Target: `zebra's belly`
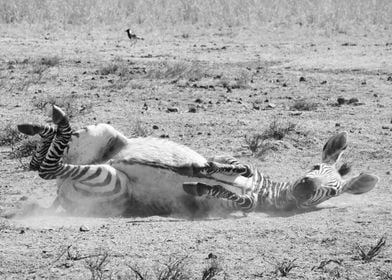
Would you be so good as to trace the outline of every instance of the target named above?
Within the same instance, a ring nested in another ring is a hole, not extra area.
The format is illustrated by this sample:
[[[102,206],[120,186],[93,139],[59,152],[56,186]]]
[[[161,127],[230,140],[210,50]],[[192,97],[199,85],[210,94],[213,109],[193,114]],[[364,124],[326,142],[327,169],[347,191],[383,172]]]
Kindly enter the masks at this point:
[[[130,200],[129,190],[131,182],[123,181],[121,187],[115,190],[111,185],[100,187],[88,185],[84,185],[69,179],[63,180],[57,180],[58,190],[58,197],[60,204],[66,211],[79,215],[108,216],[119,216],[125,211],[129,204]]]
[[[120,169],[118,165],[116,167],[128,176],[133,183],[132,194],[132,198],[144,207],[146,211],[162,210],[163,213],[175,213],[187,215],[195,211],[204,211],[202,210],[218,211],[231,208],[228,201],[213,199],[193,197],[184,191],[183,186],[184,182],[202,182],[211,185],[219,184],[230,190],[239,194],[244,194],[243,181],[234,176],[221,176],[206,178],[182,174],[166,168],[162,168],[139,164],[123,164]]]

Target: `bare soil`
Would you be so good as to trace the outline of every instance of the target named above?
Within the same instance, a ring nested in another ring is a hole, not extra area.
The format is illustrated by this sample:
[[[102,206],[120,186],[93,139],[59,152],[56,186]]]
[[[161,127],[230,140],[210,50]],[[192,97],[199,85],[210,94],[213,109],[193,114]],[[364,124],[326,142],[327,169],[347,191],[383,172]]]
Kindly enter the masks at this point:
[[[18,219],[0,218],[0,279],[116,279],[137,279],[130,266],[148,274],[146,279],[151,279],[171,261],[185,258],[183,270],[193,279],[202,279],[203,271],[215,257],[222,270],[216,279],[275,279],[282,276],[275,272],[284,260],[293,261],[295,266],[287,275],[285,279],[392,279],[391,215],[392,151],[392,34],[339,34],[332,38],[319,36],[317,32],[296,30],[274,30],[222,29],[157,32],[139,34],[146,39],[131,45],[123,30],[76,32],[41,33],[5,28],[0,31],[0,119],[2,128],[24,122],[48,122],[49,100],[68,105],[73,114],[72,123],[75,128],[106,121],[127,135],[140,134],[142,129],[153,136],[165,137],[189,146],[205,155],[232,154],[244,161],[253,163],[275,180],[295,180],[314,164],[319,163],[323,144],[334,133],[346,130],[349,134],[349,147],[343,158],[352,163],[356,172],[366,171],[381,178],[378,186],[369,193],[357,196],[343,195],[321,204],[315,211],[282,213],[253,213],[246,216],[236,213],[227,218],[213,217],[201,220],[187,220],[174,217],[120,218],[73,217],[62,213]],[[11,146],[1,146],[0,151],[0,215],[21,208],[34,201],[48,207],[56,194],[55,181],[43,181],[35,172],[24,171],[19,160],[10,157]],[[253,157],[245,146],[244,136],[263,132],[273,120],[295,123],[295,130],[276,142],[276,148],[262,158]],[[367,252],[384,235],[387,243],[371,261],[358,260],[358,244]],[[303,104],[316,103],[308,111],[292,107],[300,99]],[[43,67],[42,58],[59,57],[59,62]],[[92,263],[101,261],[107,252],[109,258],[98,268],[92,268]],[[120,69],[107,74],[102,69],[114,64]],[[338,97],[358,100],[338,106]],[[170,67],[177,69],[171,74],[167,71]]]

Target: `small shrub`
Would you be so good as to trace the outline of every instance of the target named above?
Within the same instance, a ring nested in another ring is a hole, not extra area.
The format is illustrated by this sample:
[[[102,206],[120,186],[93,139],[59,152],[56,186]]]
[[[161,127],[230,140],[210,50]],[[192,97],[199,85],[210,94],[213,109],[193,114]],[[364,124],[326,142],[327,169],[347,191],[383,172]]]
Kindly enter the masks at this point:
[[[274,149],[274,145],[264,139],[263,135],[259,134],[253,134],[251,135],[245,135],[245,143],[244,147],[250,150],[252,154],[252,156],[262,159],[266,156],[269,151]]]
[[[296,124],[289,122],[280,122],[277,120],[272,121],[269,126],[262,134],[262,137],[265,139],[274,138],[272,139],[280,140],[284,138],[285,136],[291,132],[295,131],[296,125]]]
[[[318,107],[318,103],[312,102],[305,99],[298,99],[300,100],[296,100],[292,106],[290,108],[291,110],[304,111],[312,111],[317,109]]]
[[[370,247],[370,248],[367,252],[359,245],[357,245],[358,256],[357,256],[353,259],[357,259],[362,260],[366,262],[369,262],[380,253],[382,248],[385,246],[386,242],[386,237],[382,236],[384,237],[381,237],[375,246]]]
[[[297,260],[295,259],[291,260],[285,260],[276,264],[275,273],[275,274],[279,276],[286,277],[292,269],[298,267],[298,266],[293,263]]]

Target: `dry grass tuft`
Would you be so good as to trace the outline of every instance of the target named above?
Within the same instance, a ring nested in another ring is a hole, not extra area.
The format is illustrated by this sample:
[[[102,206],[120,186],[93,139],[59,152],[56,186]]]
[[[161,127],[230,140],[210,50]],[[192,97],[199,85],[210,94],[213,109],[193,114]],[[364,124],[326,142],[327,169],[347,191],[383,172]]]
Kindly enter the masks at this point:
[[[87,256],[87,258],[85,261],[85,267],[90,271],[91,275],[91,280],[96,280],[109,279],[111,278],[111,274],[110,270],[107,269],[107,265],[109,264],[110,260],[110,254],[105,251],[98,254],[90,256]]]
[[[147,71],[147,77],[151,79],[186,79],[190,81],[196,81],[200,80],[205,77],[205,73],[203,68],[201,64],[197,62],[175,61],[170,62],[166,61],[161,66],[157,68],[153,68]]]
[[[202,276],[202,280],[212,280],[216,279],[213,277],[219,276],[217,275],[224,271],[223,270],[217,258],[209,258],[209,262],[208,266],[204,269]]]
[[[382,248],[386,245],[386,236],[385,238],[384,236],[380,238],[375,246],[370,247],[370,248],[367,252],[359,245],[357,245],[356,249],[359,255],[353,258],[356,259],[362,260],[366,262],[369,262],[380,253]]]
[[[276,264],[275,267],[275,274],[279,276],[286,277],[290,272],[290,271],[298,266],[294,264],[296,260],[297,259],[292,259],[294,260],[285,260]]]
[[[259,134],[255,133],[257,134],[245,135],[244,140],[245,138],[245,144],[242,146],[250,150],[252,154],[252,156],[262,159],[264,159],[268,152],[274,149],[274,145],[272,145],[268,140],[267,142],[262,134]]]
[[[289,122],[282,122],[277,120],[273,120],[270,124],[268,128],[262,133],[262,137],[265,139],[273,138],[271,139],[279,140],[283,139],[286,135],[294,131],[297,125],[295,123]]]
[[[262,159],[266,156],[269,151],[273,150],[277,150],[277,146],[268,139],[280,140],[284,138],[288,134],[296,130],[296,124],[289,122],[280,122],[275,120],[270,123],[269,127],[261,133],[257,133],[249,135],[245,135],[245,143],[243,146],[251,151],[253,157],[257,157]]]
[[[186,280],[191,279],[187,272],[185,270],[184,265],[184,261],[188,258],[186,255],[186,257],[178,259],[173,260],[168,262],[163,269],[157,271],[156,274],[156,280]],[[131,266],[127,265],[132,271],[134,274],[136,280],[144,280],[151,279],[151,277],[147,278],[148,277],[146,272],[142,272],[137,266]]]
[[[186,280],[190,279],[190,277],[187,272],[186,272],[184,267],[184,263],[183,262],[188,258],[186,255],[186,257],[172,261],[169,261],[169,263],[165,264],[165,268],[161,270],[158,274],[157,280]]]

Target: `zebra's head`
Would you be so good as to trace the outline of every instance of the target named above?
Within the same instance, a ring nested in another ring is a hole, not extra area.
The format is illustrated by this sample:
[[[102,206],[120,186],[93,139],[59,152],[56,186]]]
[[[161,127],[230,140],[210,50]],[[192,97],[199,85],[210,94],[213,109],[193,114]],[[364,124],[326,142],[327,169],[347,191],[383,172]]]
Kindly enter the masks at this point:
[[[340,158],[347,146],[347,132],[342,132],[330,138],[324,146],[322,154],[322,163],[316,165],[301,178],[294,183],[292,195],[297,208],[309,208],[317,205],[324,201],[325,201],[344,192],[355,194],[361,194],[369,191],[375,187],[378,181],[378,177],[363,173],[355,177],[345,178],[348,174],[350,169],[345,163],[338,169],[337,164]]]
[[[91,125],[73,132],[72,137],[65,152],[63,157],[65,163],[77,164],[77,165],[101,163],[108,160],[126,145],[126,137],[119,132],[110,125],[101,123],[96,125]]]

